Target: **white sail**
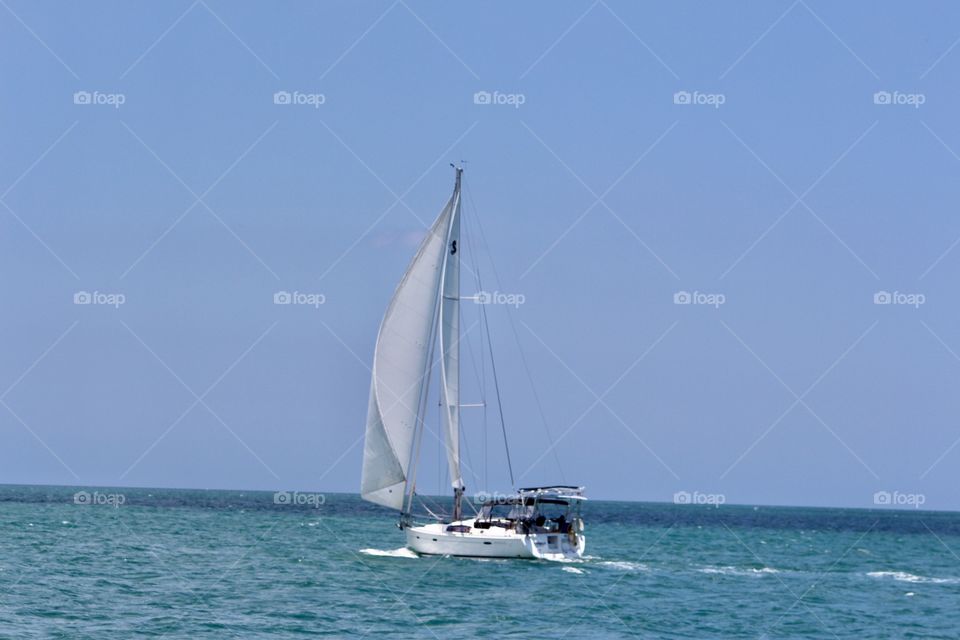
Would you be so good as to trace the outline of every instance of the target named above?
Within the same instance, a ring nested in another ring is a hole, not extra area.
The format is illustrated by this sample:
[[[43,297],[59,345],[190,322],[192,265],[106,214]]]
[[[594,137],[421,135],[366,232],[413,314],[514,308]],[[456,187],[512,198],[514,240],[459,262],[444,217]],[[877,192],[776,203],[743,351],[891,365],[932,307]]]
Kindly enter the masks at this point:
[[[402,511],[423,389],[425,384],[442,274],[451,222],[456,206],[456,192],[432,226],[396,290],[381,324],[375,350],[365,440],[361,487],[361,496],[366,500]]]
[[[460,345],[460,229],[460,173],[458,169],[456,188],[453,196],[455,200],[448,238],[446,244],[446,261],[442,276],[442,298],[440,312],[441,329],[440,340],[442,355],[442,371],[443,385],[441,399],[444,409],[445,441],[448,465],[451,483],[454,489],[463,489],[463,484],[460,469],[459,434],[460,402],[460,367],[459,363]]]

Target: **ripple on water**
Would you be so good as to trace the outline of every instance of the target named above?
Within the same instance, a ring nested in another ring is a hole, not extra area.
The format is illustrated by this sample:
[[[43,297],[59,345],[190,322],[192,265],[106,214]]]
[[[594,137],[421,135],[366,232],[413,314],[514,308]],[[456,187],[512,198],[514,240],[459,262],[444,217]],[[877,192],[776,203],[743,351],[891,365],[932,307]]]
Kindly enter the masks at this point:
[[[865,574],[871,578],[885,579],[891,579],[896,581],[912,583],[947,584],[956,584],[960,583],[960,578],[951,577],[947,578],[932,577],[922,576],[901,571],[876,571]]]
[[[608,567],[615,569],[627,571],[649,571],[649,567],[645,564],[637,562],[625,561],[604,561],[597,563],[601,566]]]
[[[780,570],[770,567],[754,568],[727,566],[707,566],[697,570],[702,573],[726,575],[747,576],[757,576],[773,574],[779,574]]]

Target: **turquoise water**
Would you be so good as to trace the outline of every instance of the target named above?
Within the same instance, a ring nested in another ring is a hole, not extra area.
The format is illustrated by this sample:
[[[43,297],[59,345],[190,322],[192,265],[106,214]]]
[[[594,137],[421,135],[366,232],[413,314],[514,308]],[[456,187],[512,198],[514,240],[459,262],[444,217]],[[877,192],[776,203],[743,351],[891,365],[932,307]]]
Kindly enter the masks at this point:
[[[676,505],[590,501],[585,511],[589,556],[580,563],[407,557],[393,515],[347,494],[291,495],[285,504],[275,504],[273,493],[89,488],[75,505],[74,488],[0,486],[0,638],[294,638],[307,636],[445,638],[457,637],[688,638],[864,638],[960,636],[960,536],[960,513]]]

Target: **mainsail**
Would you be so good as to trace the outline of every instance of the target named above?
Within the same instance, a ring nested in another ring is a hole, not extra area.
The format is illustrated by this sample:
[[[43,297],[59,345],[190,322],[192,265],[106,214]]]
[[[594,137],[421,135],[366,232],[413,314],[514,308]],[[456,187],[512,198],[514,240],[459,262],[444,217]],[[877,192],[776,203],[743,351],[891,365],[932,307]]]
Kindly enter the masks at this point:
[[[455,245],[450,245],[452,232],[459,230],[459,171],[453,195],[432,226],[396,290],[381,324],[375,349],[365,440],[361,487],[361,495],[365,500],[403,511],[404,496],[408,481],[424,388],[426,384],[441,288],[452,280],[443,278],[444,270],[449,267],[449,256]],[[459,479],[459,462],[455,470],[451,467],[452,476]],[[458,390],[450,396],[459,404]]]
[[[460,185],[461,173],[458,168],[454,194],[455,202],[447,244],[445,267],[442,274],[442,300],[440,310],[441,329],[440,340],[442,355],[442,368],[443,388],[441,400],[444,407],[445,441],[448,465],[451,483],[455,490],[464,489],[460,469],[459,438],[460,394],[459,382],[460,374],[459,358],[460,348],[460,254],[459,250],[460,222]]]

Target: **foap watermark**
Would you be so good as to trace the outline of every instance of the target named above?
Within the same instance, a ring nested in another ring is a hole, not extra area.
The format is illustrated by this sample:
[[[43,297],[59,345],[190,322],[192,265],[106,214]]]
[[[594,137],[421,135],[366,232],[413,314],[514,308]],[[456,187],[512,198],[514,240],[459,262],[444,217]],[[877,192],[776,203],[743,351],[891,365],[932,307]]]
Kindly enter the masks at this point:
[[[890,492],[881,490],[873,493],[873,501],[874,505],[887,507],[908,506],[918,509],[925,503],[926,499],[925,495],[921,493],[908,493],[897,491]]]
[[[73,93],[73,103],[77,105],[111,106],[118,109],[126,102],[126,96],[122,93],[106,93],[98,91],[88,91],[82,90]]]
[[[78,491],[73,496],[73,503],[79,505],[88,505],[111,506],[117,508],[126,503],[126,496],[121,493],[102,493],[98,491],[91,492],[83,491]]]
[[[507,504],[514,504],[516,501],[516,494],[511,494],[496,492],[490,493],[481,491],[473,496],[473,500],[474,504],[481,505],[489,503],[498,505]]]
[[[77,305],[99,305],[112,306],[116,308],[126,303],[126,298],[124,294],[120,293],[109,293],[97,291],[90,292],[86,291],[79,291],[73,294],[73,303]]]
[[[526,102],[525,94],[521,93],[505,93],[498,91],[488,92],[490,91],[478,91],[473,94],[473,102],[477,105],[506,105],[518,108]]]
[[[273,94],[273,101],[275,105],[294,105],[311,106],[317,109],[327,101],[324,93],[308,93],[297,91],[290,92],[288,91],[278,91]]]
[[[701,305],[712,306],[717,309],[722,305],[726,303],[726,296],[721,293],[708,293],[696,291],[691,292],[685,291],[679,291],[673,294],[673,301],[675,305]]]
[[[277,505],[319,508],[325,504],[326,500],[325,494],[293,491],[294,492],[282,491],[276,491],[273,496],[273,502]]]
[[[689,492],[687,491],[679,491],[673,494],[673,503],[679,505],[708,505],[718,507],[726,502],[726,498],[724,494],[718,493],[705,493],[698,491]]]
[[[892,292],[884,291],[879,291],[873,294],[873,303],[876,305],[897,305],[912,306],[917,309],[926,302],[925,294],[919,293],[907,293],[896,291]]]
[[[525,303],[526,299],[524,294],[518,293],[507,293],[496,291],[492,292],[480,291],[476,295],[469,297],[476,304],[485,304],[508,305],[517,308]]]
[[[873,94],[873,102],[877,105],[887,105],[912,106],[917,109],[927,101],[924,93],[906,93],[898,91],[878,91]]]
[[[698,91],[688,92],[690,91],[678,91],[673,94],[673,103],[677,105],[690,105],[711,106],[717,109],[726,102],[725,94],[719,93],[705,93]]]
[[[308,293],[296,291],[291,292],[285,291],[278,291],[273,294],[273,302],[277,305],[299,305],[312,306],[316,308],[326,303],[326,298],[324,294],[320,293]]]

